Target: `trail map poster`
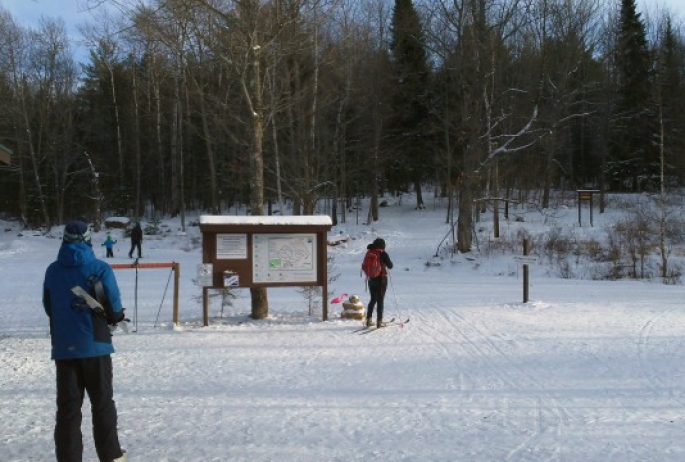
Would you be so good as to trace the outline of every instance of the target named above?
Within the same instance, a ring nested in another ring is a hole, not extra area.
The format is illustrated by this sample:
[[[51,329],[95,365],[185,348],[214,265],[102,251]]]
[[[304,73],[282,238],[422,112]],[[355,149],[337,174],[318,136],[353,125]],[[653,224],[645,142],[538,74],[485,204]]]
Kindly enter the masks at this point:
[[[304,283],[317,281],[317,242],[315,234],[253,234],[253,282],[258,283],[281,282],[291,282]]]

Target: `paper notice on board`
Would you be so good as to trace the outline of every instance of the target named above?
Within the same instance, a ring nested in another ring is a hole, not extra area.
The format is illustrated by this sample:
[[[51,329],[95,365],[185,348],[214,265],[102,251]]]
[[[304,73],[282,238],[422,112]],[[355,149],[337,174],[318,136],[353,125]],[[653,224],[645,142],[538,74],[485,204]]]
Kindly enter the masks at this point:
[[[240,285],[239,279],[239,275],[236,273],[229,271],[224,271],[223,277],[224,281],[224,287],[239,287]]]
[[[199,264],[197,268],[197,272],[196,285],[203,287],[208,287],[213,285],[213,264],[209,263]]]
[[[247,259],[247,234],[216,234],[216,259]]]

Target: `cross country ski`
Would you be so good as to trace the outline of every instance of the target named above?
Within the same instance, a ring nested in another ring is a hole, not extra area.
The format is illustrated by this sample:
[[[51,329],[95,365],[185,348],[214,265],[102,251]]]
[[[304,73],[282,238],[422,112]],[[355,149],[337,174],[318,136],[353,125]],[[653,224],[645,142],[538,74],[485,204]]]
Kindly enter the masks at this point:
[[[377,328],[374,326],[370,326],[372,327],[367,326],[363,326],[363,327],[356,329],[350,332],[351,333],[357,333],[365,331],[375,330]],[[392,318],[391,320],[383,324],[387,325],[395,322],[395,318]]]
[[[380,327],[366,327],[360,330],[352,331],[355,332],[359,332],[360,335],[364,335],[373,332],[384,329],[387,327],[396,327],[403,328],[405,324],[409,322],[409,317],[404,321],[395,321],[395,317],[389,321],[382,324],[384,325]]]

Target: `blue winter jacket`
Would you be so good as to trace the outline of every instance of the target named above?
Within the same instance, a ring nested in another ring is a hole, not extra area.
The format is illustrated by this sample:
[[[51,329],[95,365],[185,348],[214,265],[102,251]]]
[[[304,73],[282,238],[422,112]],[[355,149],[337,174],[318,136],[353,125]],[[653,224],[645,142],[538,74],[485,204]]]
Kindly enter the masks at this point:
[[[92,357],[108,355],[114,352],[108,323],[106,318],[93,312],[82,299],[71,293],[71,287],[80,286],[96,299],[94,284],[101,280],[108,303],[104,304],[110,319],[118,319],[122,317],[123,311],[119,289],[112,268],[106,263],[97,259],[90,245],[84,242],[61,244],[56,261],[49,265],[45,273],[43,300],[44,308],[50,319],[50,328],[52,343],[52,359],[57,360]]]

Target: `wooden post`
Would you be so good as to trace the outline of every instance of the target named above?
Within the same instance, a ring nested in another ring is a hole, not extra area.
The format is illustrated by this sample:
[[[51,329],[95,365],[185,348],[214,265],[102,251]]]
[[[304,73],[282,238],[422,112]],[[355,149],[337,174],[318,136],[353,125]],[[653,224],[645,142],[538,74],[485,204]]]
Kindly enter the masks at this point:
[[[209,288],[208,287],[204,287],[202,288],[203,294],[203,317],[204,325],[205,327],[209,326],[209,311],[208,306],[209,302],[208,297]]]
[[[322,320],[327,322],[328,318],[328,304],[327,299],[328,299],[327,260],[327,252],[322,251],[321,249],[325,249],[327,244],[326,233],[323,231],[318,233],[318,238],[319,246],[323,246],[317,251],[320,256],[320,263],[323,276],[322,277]]]
[[[173,318],[173,322],[177,327],[179,320],[179,292],[180,270],[180,266],[178,263],[174,263],[173,269],[174,273],[174,295]]]
[[[494,198],[493,213],[493,234],[494,238],[500,238],[499,212],[499,182],[498,167],[498,163],[499,162],[495,161],[493,169],[494,173],[493,184],[493,194]]]
[[[523,263],[523,303],[527,303],[529,299],[529,269],[528,264]],[[528,240],[524,238],[523,241],[523,254],[524,256],[528,255]]]

